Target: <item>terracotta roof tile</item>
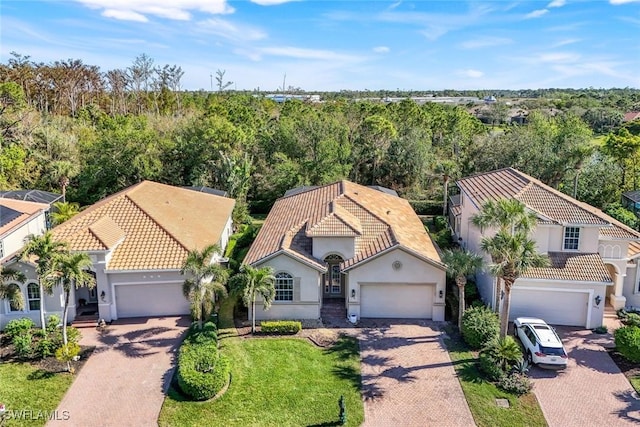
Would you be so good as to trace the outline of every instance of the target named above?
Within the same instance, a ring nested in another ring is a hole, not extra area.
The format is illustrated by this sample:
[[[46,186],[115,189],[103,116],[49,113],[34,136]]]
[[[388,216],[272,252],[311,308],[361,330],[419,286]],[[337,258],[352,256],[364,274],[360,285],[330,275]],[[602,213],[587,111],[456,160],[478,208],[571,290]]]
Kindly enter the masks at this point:
[[[49,205],[41,203],[9,199],[0,198],[0,206],[3,206],[15,212],[14,212],[16,216],[11,219],[0,227],[0,236],[4,235],[26,221],[30,220],[41,212],[49,209]]]
[[[345,268],[356,264],[394,246],[406,247],[420,255],[438,262],[440,258],[435,246],[426,232],[420,220],[406,200],[383,192],[346,181],[340,181],[335,183],[298,192],[278,199],[274,205],[245,259],[246,263],[252,264],[281,251],[289,253],[294,252],[309,262],[324,268],[324,263],[311,255],[312,237],[326,237],[347,236],[355,238],[356,256],[342,264]]]
[[[54,235],[59,239],[68,242],[72,250],[83,251],[102,251],[112,248],[121,241],[113,252],[107,268],[113,270],[180,269],[189,250],[202,247],[218,242],[235,203],[232,199],[161,184],[149,181],[144,181],[110,197],[103,199],[53,230]]]
[[[599,254],[595,253],[549,252],[550,266],[543,268],[533,268],[528,270],[521,278],[526,278],[552,280],[561,280],[591,282],[602,282],[611,283],[612,279]]]

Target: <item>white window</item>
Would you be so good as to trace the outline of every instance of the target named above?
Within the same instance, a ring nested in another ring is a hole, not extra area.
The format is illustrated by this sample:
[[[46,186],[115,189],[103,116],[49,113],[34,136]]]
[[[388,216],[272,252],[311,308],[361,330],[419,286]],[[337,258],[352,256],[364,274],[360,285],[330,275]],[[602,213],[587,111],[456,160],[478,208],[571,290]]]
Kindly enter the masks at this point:
[[[275,301],[293,301],[293,277],[287,273],[282,272],[277,274],[276,273],[275,292]]]
[[[564,235],[564,250],[578,250],[579,246],[580,227],[566,227]]]
[[[28,307],[30,311],[36,311],[40,310],[40,294],[39,285],[34,283],[30,283],[27,287]]]
[[[341,292],[341,278],[340,267],[338,264],[334,264],[332,265],[331,266],[331,293],[336,294],[342,293]]]
[[[8,303],[10,312],[16,312],[23,311],[21,310],[9,301]],[[22,292],[20,288],[17,284],[9,284],[8,287],[12,289],[11,290],[18,292]]]

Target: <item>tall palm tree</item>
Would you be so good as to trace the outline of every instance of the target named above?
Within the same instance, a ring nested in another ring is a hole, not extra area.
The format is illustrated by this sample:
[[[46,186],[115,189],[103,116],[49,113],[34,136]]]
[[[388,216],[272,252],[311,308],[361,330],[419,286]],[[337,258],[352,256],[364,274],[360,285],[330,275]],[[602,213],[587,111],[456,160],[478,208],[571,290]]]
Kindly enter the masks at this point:
[[[63,202],[66,202],[66,190],[70,182],[70,179],[77,175],[79,171],[79,167],[73,162],[66,160],[60,160],[52,163],[51,166],[51,173],[52,177],[61,188]]]
[[[25,261],[35,256],[36,270],[38,276],[40,295],[40,316],[41,326],[44,332],[46,329],[44,300],[45,290],[50,294],[52,289],[52,282],[48,279],[52,272],[52,261],[55,256],[67,251],[67,243],[55,240],[52,232],[48,231],[40,236],[30,235],[21,256]]]
[[[62,324],[63,326],[63,344],[68,344],[67,333],[68,310],[70,294],[73,285],[76,289],[85,286],[92,288],[95,284],[94,277],[86,270],[93,264],[88,254],[84,253],[70,253],[66,252],[57,254],[52,261],[52,271],[49,280],[60,283],[62,287],[64,296],[64,304]]]
[[[443,207],[443,216],[447,216],[448,198],[448,189],[449,183],[451,178],[456,175],[458,171],[458,167],[455,161],[448,160],[444,160],[436,165],[436,172],[442,175],[443,181],[443,192],[444,196]]]
[[[192,317],[197,320],[200,328],[202,328],[203,321],[209,318],[213,312],[217,296],[223,297],[226,296],[226,291],[225,284],[228,278],[227,270],[222,267],[218,264],[211,263],[213,257],[216,253],[220,253],[220,249],[218,245],[209,245],[200,251],[196,250],[190,251],[182,267],[181,274],[188,277],[183,284],[183,295],[190,301],[191,305]]]
[[[495,228],[507,232],[512,235],[516,233],[521,232],[526,235],[535,228],[537,221],[537,217],[534,212],[527,210],[526,206],[516,199],[501,199],[496,201],[490,200],[484,203],[480,211],[471,218],[473,224],[483,231],[488,228]],[[495,297],[494,304],[495,312],[499,311],[502,286],[501,280],[498,276],[494,292]],[[492,256],[492,263],[500,263],[502,260],[493,256],[499,257],[497,253]]]
[[[57,202],[52,205],[56,209],[51,214],[51,218],[54,226],[62,223],[70,219],[80,212],[79,204],[72,202]]]
[[[531,268],[544,267],[549,264],[549,258],[544,254],[538,253],[535,241],[522,232],[512,234],[502,229],[495,236],[482,238],[481,249],[490,255],[493,261],[488,270],[496,277],[501,279],[504,283],[504,301],[501,313],[500,337],[505,337],[507,333],[510,308],[511,292],[514,282],[526,271]]]
[[[472,275],[483,266],[483,259],[479,256],[467,250],[458,249],[456,250],[445,250],[442,260],[447,266],[447,273],[450,277],[454,278],[459,291],[458,295],[459,299],[458,316],[458,327],[461,328],[463,314],[465,310],[465,286],[467,282],[467,276]]]
[[[12,283],[6,283],[9,282],[17,282],[24,283],[26,279],[23,273],[19,271],[5,268],[0,270],[0,299],[7,299],[12,307],[23,310],[25,305],[24,297],[19,287]]]
[[[275,296],[275,280],[274,271],[271,267],[255,268],[249,265],[243,265],[240,270],[240,273],[231,278],[230,285],[233,293],[237,295],[241,295],[244,303],[247,307],[251,306],[252,314],[252,333],[255,333],[255,304],[257,296],[261,294],[263,301],[263,306],[265,310],[269,308]]]

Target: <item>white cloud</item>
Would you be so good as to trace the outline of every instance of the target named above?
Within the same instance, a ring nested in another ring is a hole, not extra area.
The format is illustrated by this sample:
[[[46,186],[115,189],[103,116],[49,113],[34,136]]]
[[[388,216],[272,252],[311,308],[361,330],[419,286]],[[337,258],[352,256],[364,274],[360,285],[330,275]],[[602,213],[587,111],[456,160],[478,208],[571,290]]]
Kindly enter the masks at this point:
[[[106,17],[121,20],[143,22],[147,22],[149,15],[172,20],[190,20],[192,15],[188,12],[192,10],[213,14],[226,14],[233,13],[234,9],[228,5],[227,0],[173,0],[170,2],[163,2],[156,0],[75,0],[75,1],[93,9],[103,10],[102,15]]]
[[[528,13],[526,16],[525,14],[525,19],[539,18],[548,13],[550,11],[547,9],[541,9]]]
[[[376,53],[386,53],[390,52],[390,48],[386,46],[376,46],[378,47],[374,47],[373,50]]]
[[[508,38],[490,37],[480,37],[460,43],[460,47],[464,49],[475,49],[491,47],[512,44],[514,41]]]
[[[619,5],[631,3],[635,2],[639,2],[640,0],[609,0],[610,4],[615,5]]]
[[[581,41],[581,39],[571,38],[573,39],[566,39],[560,40],[549,47],[554,48],[555,48],[564,46],[577,43]]]
[[[309,49],[286,46],[280,47],[266,47],[259,50],[262,54],[275,56],[279,56],[300,59],[322,60],[329,61],[350,61],[359,59],[358,57],[337,53],[329,50]]]
[[[239,25],[223,19],[217,18],[211,18],[206,20],[198,22],[196,25],[197,30],[204,33],[217,35],[230,40],[237,40],[252,41],[265,39],[268,35],[261,29],[245,25]]]
[[[249,0],[253,3],[263,6],[269,6],[282,4],[295,1],[300,1],[298,0]]]
[[[562,7],[566,5],[566,0],[552,0],[547,6],[547,8],[557,8]]]
[[[456,73],[457,74],[463,77],[474,78],[474,79],[483,77],[484,73],[481,71],[473,69],[467,69],[465,70],[461,70]]]

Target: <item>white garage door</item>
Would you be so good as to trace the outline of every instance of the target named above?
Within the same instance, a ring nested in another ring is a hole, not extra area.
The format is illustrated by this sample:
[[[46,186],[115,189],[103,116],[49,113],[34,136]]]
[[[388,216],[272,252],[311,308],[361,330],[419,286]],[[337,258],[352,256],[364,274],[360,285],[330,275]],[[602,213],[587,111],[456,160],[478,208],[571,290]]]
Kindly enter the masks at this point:
[[[159,316],[168,315],[181,315],[190,313],[189,303],[182,294],[182,283],[172,283],[168,284],[115,285],[115,292],[118,318],[133,317]]]
[[[512,293],[510,312],[510,320],[520,317],[535,317],[543,319],[549,324],[573,326],[581,326],[585,327],[587,323],[588,299],[589,294],[583,292],[547,291],[513,288]]]
[[[433,303],[434,285],[418,284],[404,284],[386,283],[384,284],[361,284],[361,302],[360,313],[361,317],[378,318],[415,318],[432,319]]]

